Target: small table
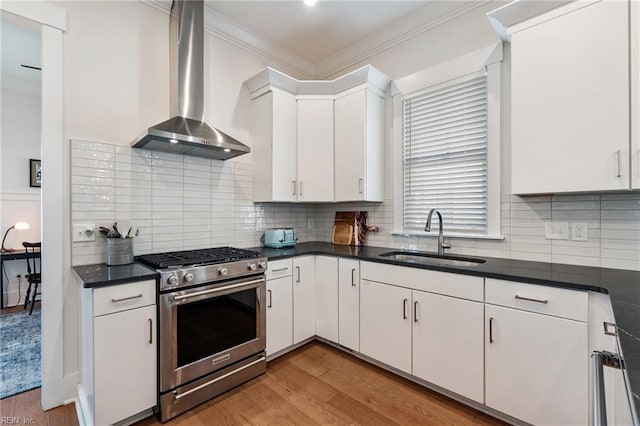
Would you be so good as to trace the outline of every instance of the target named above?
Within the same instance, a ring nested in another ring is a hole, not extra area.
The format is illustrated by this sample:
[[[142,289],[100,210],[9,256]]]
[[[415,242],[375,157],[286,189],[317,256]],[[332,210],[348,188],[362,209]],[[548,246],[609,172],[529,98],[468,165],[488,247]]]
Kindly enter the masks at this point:
[[[5,292],[4,279],[4,262],[6,261],[23,259],[32,258],[40,258],[41,256],[39,250],[32,254],[27,255],[24,249],[16,249],[16,251],[10,252],[1,252],[0,255],[0,308],[5,308],[4,290]]]

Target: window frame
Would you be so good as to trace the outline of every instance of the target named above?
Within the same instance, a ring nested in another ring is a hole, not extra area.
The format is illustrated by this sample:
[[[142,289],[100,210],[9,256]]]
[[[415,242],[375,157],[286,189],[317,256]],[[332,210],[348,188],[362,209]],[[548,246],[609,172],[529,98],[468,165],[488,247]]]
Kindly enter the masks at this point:
[[[404,98],[443,87],[480,72],[486,72],[487,84],[487,234],[467,233],[451,233],[444,230],[444,235],[451,238],[484,239],[503,239],[501,232],[501,165],[502,99],[502,80],[501,76],[502,54],[502,42],[475,51],[395,81],[392,88],[393,123],[392,123],[394,216],[393,235],[410,236],[438,236],[438,227],[430,232],[404,231],[403,226],[404,192],[403,183],[403,127],[404,123],[403,110],[403,102]],[[425,211],[425,224],[428,211]]]

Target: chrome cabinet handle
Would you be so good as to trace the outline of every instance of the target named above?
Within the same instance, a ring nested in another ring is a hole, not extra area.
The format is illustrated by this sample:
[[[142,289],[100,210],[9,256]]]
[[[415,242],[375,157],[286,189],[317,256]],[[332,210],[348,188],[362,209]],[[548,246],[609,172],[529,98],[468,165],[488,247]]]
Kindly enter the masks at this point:
[[[418,322],[417,309],[418,305],[418,301],[414,301],[414,322],[416,323]]]
[[[493,322],[494,318],[490,316],[489,321],[489,343],[493,343],[494,342],[493,335]]]
[[[361,195],[363,192],[363,178],[359,178],[358,181],[358,190]]]
[[[515,299],[533,302],[545,304],[549,303],[548,302],[548,300],[546,298],[545,300],[529,298],[520,296],[516,294],[515,297]]]
[[[144,297],[143,296],[143,294],[139,294],[137,295],[128,297],[120,298],[113,298],[111,299],[112,303],[115,303],[123,301],[135,299]]]
[[[354,267],[351,271],[351,285],[355,287],[356,286],[355,277],[356,270]]]
[[[296,282],[299,283],[300,283],[301,279],[301,275],[300,277],[301,271],[299,266],[296,266],[297,274],[297,278]]]
[[[272,272],[280,272],[288,270],[288,267],[284,267],[282,268],[272,269]]]
[[[617,150],[617,178],[621,178],[621,151],[619,150]]]
[[[296,195],[296,182],[294,179],[292,182],[292,195]]]
[[[153,343],[153,322],[151,318],[148,319],[149,323],[149,338],[148,343],[151,344]]]
[[[408,299],[405,298],[403,301],[403,319],[407,319],[407,305]]]
[[[267,290],[267,291],[269,298],[269,302],[267,306],[269,308],[273,307],[272,306],[272,292],[271,290]]]

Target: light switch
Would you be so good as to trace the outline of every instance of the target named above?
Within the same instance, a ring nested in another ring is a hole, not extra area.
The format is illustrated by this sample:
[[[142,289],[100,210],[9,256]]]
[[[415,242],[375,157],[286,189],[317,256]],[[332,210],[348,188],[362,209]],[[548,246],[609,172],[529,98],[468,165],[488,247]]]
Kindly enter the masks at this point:
[[[84,242],[95,241],[96,238],[95,233],[95,224],[87,223],[74,223],[72,227],[73,229],[73,234],[72,238],[73,242]]]
[[[569,240],[569,233],[568,222],[545,222],[545,238],[548,239]]]

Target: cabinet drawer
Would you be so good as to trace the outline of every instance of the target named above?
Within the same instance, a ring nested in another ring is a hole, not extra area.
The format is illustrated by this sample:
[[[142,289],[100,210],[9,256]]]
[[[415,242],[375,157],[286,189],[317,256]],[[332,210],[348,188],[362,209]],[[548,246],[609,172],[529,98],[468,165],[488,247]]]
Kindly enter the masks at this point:
[[[266,279],[269,280],[273,279],[292,275],[292,270],[293,268],[292,263],[292,259],[283,259],[285,260],[271,261],[268,262],[268,268],[266,274]]]
[[[385,283],[417,290],[477,301],[483,302],[484,283],[483,278],[465,275],[415,268],[370,262],[360,262],[360,273],[361,279]]]
[[[487,278],[485,284],[485,299],[486,303],[509,307],[527,311],[534,312],[581,321],[588,322],[588,293],[584,291],[556,288]]]
[[[156,280],[144,281],[95,289],[93,294],[94,317],[99,316],[155,304],[156,302]]]

